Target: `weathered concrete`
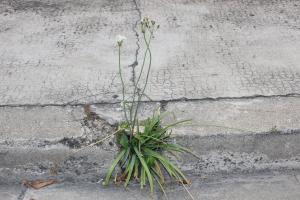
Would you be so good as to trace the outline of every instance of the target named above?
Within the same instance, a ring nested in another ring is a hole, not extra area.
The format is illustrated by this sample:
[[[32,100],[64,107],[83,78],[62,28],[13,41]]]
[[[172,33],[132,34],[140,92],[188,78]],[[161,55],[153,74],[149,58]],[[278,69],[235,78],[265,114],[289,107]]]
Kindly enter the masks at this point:
[[[100,182],[96,184],[92,184],[74,185],[63,184],[55,185],[39,190],[28,190],[23,200],[37,199],[42,200],[58,199],[63,200],[68,200],[72,199],[85,200],[97,199],[110,200],[120,199],[133,200],[146,200],[157,199],[156,195],[151,196],[148,194],[144,194],[144,192],[139,190],[137,187],[126,190],[122,188],[118,187],[103,187]]]
[[[205,101],[192,101],[171,102],[164,106],[165,110],[170,113],[168,121],[191,119],[192,123],[187,123],[174,129],[174,133],[177,135],[198,135],[205,136],[223,134],[245,134],[270,132],[274,132],[274,133],[282,131],[287,132],[294,130],[300,130],[300,98],[298,97],[282,98],[278,97],[276,98],[265,98],[243,99],[233,99],[214,101],[209,100]]]
[[[258,175],[246,177],[241,176],[233,178],[229,178],[221,180],[215,180],[206,184],[201,181],[194,181],[192,185],[189,189],[190,193],[197,199],[202,200],[241,200],[239,199],[248,200],[283,200],[281,199],[290,200],[294,200],[299,199],[300,193],[300,184],[295,180],[294,175],[280,175]],[[169,199],[181,200],[186,199],[190,199],[185,190],[181,188],[175,187],[172,189],[167,191]]]
[[[291,169],[300,169],[300,133],[300,109],[300,62],[298,54],[300,50],[300,3],[295,0],[270,1],[254,0],[205,1],[159,0],[136,0],[131,1],[87,0],[62,1],[58,0],[16,1],[2,0],[0,6],[0,65],[0,183],[19,182],[23,178],[54,177],[71,182],[80,180],[96,182],[103,175],[117,149],[112,139],[96,147],[73,155],[75,149],[84,147],[114,131],[116,123],[122,120],[122,114],[119,106],[121,87],[117,72],[117,50],[114,46],[114,36],[121,33],[129,39],[124,44],[122,66],[127,89],[132,89],[132,85],[139,68],[135,61],[141,61],[142,47],[141,37],[137,33],[138,28],[137,24],[143,15],[149,15],[162,24],[153,43],[153,66],[147,94],[153,101],[145,102],[141,115],[146,116],[158,105],[162,110],[172,113],[166,121],[192,118],[194,122],[174,129],[174,142],[186,145],[200,156],[196,159],[186,155],[178,164],[186,171],[192,171],[197,173],[238,172]],[[92,104],[90,113],[85,109],[88,104]],[[232,199],[239,197],[228,194]]]
[[[103,177],[110,165],[117,151],[115,146],[106,145],[105,144],[97,148],[88,148],[78,152],[74,150],[58,145],[42,148],[9,148],[11,149],[0,147],[1,151],[0,155],[1,159],[0,176],[0,184],[15,183],[19,183],[25,179],[30,179],[53,178],[63,181],[70,182],[97,182]]]
[[[196,99],[210,97],[214,98],[223,97],[235,97],[261,95],[281,95],[293,93],[300,93],[300,62],[298,54],[300,50],[300,6],[299,1],[290,0],[276,1],[249,0],[211,1],[156,0],[141,0],[141,12],[154,18],[162,25],[152,44],[154,61],[150,84],[147,92],[154,99],[173,99],[181,98]]]
[[[300,72],[298,52],[300,51],[300,39],[299,20],[300,6],[297,0],[271,1],[237,0],[225,1],[184,1],[180,0],[124,1],[93,0],[83,1],[43,1],[11,1],[5,0],[0,2],[0,42],[4,48],[0,49],[1,72],[0,104],[62,104],[70,102],[112,102],[120,93],[120,82],[117,76],[117,53],[113,39],[115,35],[122,34],[128,37],[124,50],[123,63],[126,85],[131,85],[134,74],[129,66],[135,62],[136,52],[140,62],[142,54],[136,44],[143,45],[136,37],[137,23],[140,19],[140,15],[150,15],[160,23],[161,27],[153,43],[153,70],[147,94],[154,100],[165,100],[184,97],[195,99],[210,97],[235,97],[259,95],[283,95],[300,92]]]
[[[83,107],[64,107],[48,106],[46,107],[0,107],[0,141],[7,140],[16,142],[20,140],[57,140],[61,139],[65,137],[78,137],[83,135],[83,129],[81,124],[85,116]]]
[[[32,147],[38,145],[43,146],[63,140],[65,138],[78,138],[90,140],[95,140],[103,137],[115,131],[117,123],[123,120],[123,113],[120,104],[98,104],[100,105],[60,106],[55,105],[49,106],[44,106],[0,107],[0,144],[25,145]],[[159,103],[142,104],[140,116],[143,119],[153,114],[154,111],[161,107]]]
[[[152,114],[153,110],[160,107],[169,114],[165,118],[165,124],[175,121],[187,119],[192,119],[191,123],[186,123],[174,128],[173,133],[179,136],[185,135],[194,136],[209,136],[221,134],[230,134],[245,135],[270,132],[276,133],[281,131],[287,133],[300,129],[300,101],[299,97],[279,97],[275,98],[233,99],[213,101],[208,100],[204,101],[179,101],[160,104],[144,104],[141,110],[141,117],[144,118]],[[95,105],[89,106],[91,112],[97,114],[97,119],[90,118],[83,106],[75,106],[15,107],[0,107],[0,139],[1,143],[5,143],[14,142],[14,144],[30,141],[32,146],[35,143],[63,140],[63,138],[83,138],[87,137],[92,140],[102,137],[114,130],[114,125],[122,120],[122,112],[119,104],[107,105]]]
[[[149,116],[155,107],[159,106],[170,114],[164,122],[186,119],[192,116],[193,122],[182,125],[173,129],[174,141],[189,148],[199,156],[198,159],[190,155],[185,155],[177,162],[183,170],[195,173],[226,173],[286,169],[300,169],[300,152],[299,101],[297,97],[279,98],[231,99],[226,100],[210,101],[163,102],[161,105],[145,103],[141,110],[142,117]],[[119,104],[105,105],[97,105],[89,106],[90,113],[82,106],[64,106],[26,107],[22,108],[16,107],[5,107],[1,108],[3,115],[1,122],[0,149],[0,182],[19,182],[25,178],[57,177],[62,180],[75,181],[88,181],[94,182],[104,175],[117,149],[112,138],[95,147],[85,149],[76,153],[77,149],[82,148],[112,133],[115,129],[115,124],[123,119]]]
[[[130,65],[135,62],[136,44],[136,36],[134,30],[136,21],[140,21],[133,1],[111,1],[107,0],[99,1],[95,0],[57,1],[46,1],[42,0],[34,1],[24,0],[16,1],[5,0],[0,2],[0,42],[2,47],[0,51],[0,77],[1,81],[0,90],[0,105],[13,104],[61,104],[69,102],[74,102],[114,101],[114,95],[119,94],[121,84],[117,76],[118,67],[117,62],[118,54],[114,37],[118,34],[126,35],[129,41],[123,51],[123,71],[127,85],[131,84],[130,80],[132,72]]]
[[[233,200],[237,199],[254,200],[259,200],[263,199],[268,200],[298,200],[300,193],[300,184],[294,177],[300,172],[290,172],[288,173],[271,174],[269,173],[257,174],[242,176],[244,175],[223,177],[219,176],[205,177],[193,177],[191,186],[186,186],[195,199],[204,200]],[[156,191],[152,198],[145,190],[146,193],[140,192],[137,185],[130,185],[126,192],[122,187],[111,187],[105,188],[99,183],[95,184],[83,183],[72,184],[60,183],[43,188],[39,190],[27,189],[22,197],[23,200],[28,200],[32,199],[43,200],[58,199],[63,200],[76,199],[80,200],[101,199],[105,200],[116,199],[149,199],[160,200],[165,199],[161,192]],[[21,188],[18,186],[4,186],[0,185],[0,200],[7,200],[14,199],[21,194]],[[175,184],[166,188],[166,192],[169,199],[190,199],[186,191],[179,184]]]
[[[0,185],[0,199],[3,200],[17,200],[19,196],[22,191],[22,189],[21,185]]]
[[[284,134],[270,134],[255,136],[251,135],[235,136],[188,137],[176,138],[176,142],[186,146],[198,155],[198,158],[188,155],[183,155],[176,163],[186,172],[197,174],[234,173],[241,172],[245,173],[258,171],[262,171],[290,169],[300,169],[299,148],[300,134],[296,133],[291,135],[288,135]],[[23,179],[44,178],[54,177],[60,180],[64,180],[70,182],[80,181],[95,182],[103,177],[112,161],[112,159],[118,150],[114,144],[108,141],[103,144],[96,147],[92,147],[79,151],[59,144],[55,144],[33,148],[27,147],[19,147],[13,146],[9,148],[5,146],[0,146],[0,156],[1,160],[0,175],[0,183],[14,183],[19,182]],[[83,146],[86,144],[78,142],[78,144]]]

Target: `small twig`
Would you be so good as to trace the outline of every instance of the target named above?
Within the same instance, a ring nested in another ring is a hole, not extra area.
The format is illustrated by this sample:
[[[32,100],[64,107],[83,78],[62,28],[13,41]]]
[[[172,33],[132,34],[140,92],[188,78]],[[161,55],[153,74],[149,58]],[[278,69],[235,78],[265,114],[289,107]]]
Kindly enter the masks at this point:
[[[73,154],[74,154],[89,147],[96,145],[103,142],[111,137],[117,133],[125,129],[118,129],[118,130],[109,135],[108,135],[104,138],[100,140],[98,140],[98,141],[88,145],[89,146],[86,146],[77,150],[78,151],[73,152]]]

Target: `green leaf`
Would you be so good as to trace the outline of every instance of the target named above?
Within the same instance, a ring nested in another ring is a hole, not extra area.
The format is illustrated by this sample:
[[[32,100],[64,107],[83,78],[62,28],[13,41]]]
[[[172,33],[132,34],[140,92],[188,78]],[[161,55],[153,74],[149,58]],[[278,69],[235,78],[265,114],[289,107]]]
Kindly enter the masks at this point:
[[[166,198],[167,199],[168,199],[167,195],[163,187],[163,183],[160,179],[159,176],[156,171],[152,168],[152,171],[155,172],[153,173],[157,175],[155,176],[154,177],[154,178],[159,185],[163,193]]]
[[[126,134],[127,133],[123,133],[120,138],[120,141],[119,142],[122,147],[127,148],[129,144],[128,138]]]
[[[193,120],[190,119],[188,120],[184,120],[175,122],[164,127],[165,131],[166,130],[171,127],[175,126],[179,124],[187,122],[191,122]]]
[[[138,174],[139,170],[138,172],[139,167],[139,163],[138,159],[136,159],[134,169],[134,175],[132,175],[136,178],[138,178]]]
[[[146,179],[145,176],[146,176],[144,167],[142,165],[141,169],[141,173],[140,171],[141,175],[140,180],[140,186],[142,190],[144,186],[146,181],[144,180]]]
[[[124,185],[126,188],[128,184],[132,174],[133,170],[135,164],[136,156],[134,153],[131,159],[131,161],[129,165],[127,177]]]
[[[141,153],[137,148],[138,147],[134,147],[134,150],[136,153],[145,171],[149,182],[150,188],[151,193],[153,193],[153,178],[147,165]]]
[[[127,161],[129,156],[130,150],[130,148],[125,148],[125,153],[121,161],[121,162],[120,166],[123,167]]]
[[[174,144],[168,144],[168,148],[169,148],[175,151],[184,152],[188,153],[196,157],[197,158],[201,158],[193,152],[191,150],[180,145]]]
[[[178,167],[177,167],[173,164],[166,158],[158,153],[149,149],[146,148],[144,149],[145,153],[146,153],[154,157],[155,157],[160,160],[161,163],[165,168],[169,174],[170,176],[174,176],[174,177],[178,178],[178,175],[179,176],[185,180],[187,183],[188,181],[185,176]]]
[[[118,155],[114,161],[113,162],[110,168],[109,169],[104,182],[103,181],[103,185],[108,185],[110,178],[112,174],[112,173],[117,165],[124,155],[125,154],[125,150],[122,150]]]
[[[158,162],[157,161],[156,159],[154,162],[154,166],[153,168],[152,166],[153,172],[154,170],[157,175],[161,183],[164,183],[164,178],[163,174],[161,170],[161,168]]]

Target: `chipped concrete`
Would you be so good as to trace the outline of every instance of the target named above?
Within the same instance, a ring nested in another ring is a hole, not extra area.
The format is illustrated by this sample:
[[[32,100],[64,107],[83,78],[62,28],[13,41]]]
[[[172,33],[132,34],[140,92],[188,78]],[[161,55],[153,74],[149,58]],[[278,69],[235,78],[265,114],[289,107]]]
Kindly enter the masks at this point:
[[[237,100],[238,99],[225,100],[192,102],[188,101],[183,102],[143,103],[141,107],[141,117],[149,116],[155,108],[161,106],[169,115],[165,118],[165,123],[171,120],[181,120],[192,116],[193,124],[186,123],[173,129],[174,142],[188,147],[200,157],[196,158],[186,154],[177,163],[185,171],[196,173],[227,173],[289,169],[300,169],[300,147],[299,118],[296,112],[299,102],[297,97],[281,98],[261,98]],[[113,138],[93,147],[85,149],[86,146],[112,133],[116,129],[115,124],[122,120],[122,112],[118,104],[100,105],[72,106],[55,106],[22,108],[16,107],[2,108],[5,113],[3,127],[13,127],[4,129],[0,137],[0,157],[1,161],[0,182],[20,182],[22,178],[56,177],[61,180],[94,182],[103,176],[117,151]],[[14,133],[16,126],[21,130],[27,130],[29,134],[25,133],[16,139]],[[67,120],[73,123],[72,128],[77,127],[73,133],[66,123]],[[38,115],[30,115],[34,112]],[[207,124],[212,126],[202,126]],[[58,129],[57,125],[62,125]],[[248,129],[253,131],[244,131]],[[18,115],[21,111],[22,115]],[[206,115],[197,114],[202,113]]]
[[[100,147],[86,148],[86,149],[78,152],[75,150],[56,146],[51,148],[17,148],[5,149],[1,148],[1,151],[7,151],[6,155],[1,155],[0,180],[0,184],[19,183],[25,179],[33,179],[54,178],[61,181],[70,182],[96,182],[101,179],[110,165],[112,159],[116,153],[116,146],[104,145]]]

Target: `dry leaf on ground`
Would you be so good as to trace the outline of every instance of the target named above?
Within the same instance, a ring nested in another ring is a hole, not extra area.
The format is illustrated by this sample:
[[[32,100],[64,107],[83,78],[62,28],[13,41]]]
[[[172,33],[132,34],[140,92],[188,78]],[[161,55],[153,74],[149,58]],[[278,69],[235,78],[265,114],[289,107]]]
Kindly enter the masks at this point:
[[[50,180],[32,180],[34,181],[25,180],[23,181],[23,185],[29,188],[39,189],[53,184],[56,183],[57,183],[57,181],[53,179],[48,179]]]

